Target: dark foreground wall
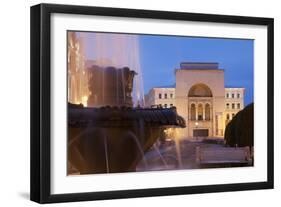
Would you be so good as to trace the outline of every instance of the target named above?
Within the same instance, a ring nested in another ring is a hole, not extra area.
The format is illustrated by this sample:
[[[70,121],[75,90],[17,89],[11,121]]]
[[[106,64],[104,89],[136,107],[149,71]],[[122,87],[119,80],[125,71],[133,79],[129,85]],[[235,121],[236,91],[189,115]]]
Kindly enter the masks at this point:
[[[243,147],[248,146],[252,147],[254,144],[253,133],[254,127],[253,129],[254,123],[254,103],[247,105],[244,109],[237,113],[235,116],[229,123],[226,127],[224,138],[226,142],[226,144],[232,147],[238,146],[239,147]]]

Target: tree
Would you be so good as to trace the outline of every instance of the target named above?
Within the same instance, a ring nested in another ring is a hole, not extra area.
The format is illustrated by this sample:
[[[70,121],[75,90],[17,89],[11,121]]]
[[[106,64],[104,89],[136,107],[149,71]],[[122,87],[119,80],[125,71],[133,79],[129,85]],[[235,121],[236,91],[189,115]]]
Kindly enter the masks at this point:
[[[224,138],[226,142],[226,144],[232,147],[236,146],[241,147],[243,147],[248,146],[253,147],[254,143],[253,135],[254,117],[254,104],[252,103],[236,114],[226,127],[225,131],[225,135]]]

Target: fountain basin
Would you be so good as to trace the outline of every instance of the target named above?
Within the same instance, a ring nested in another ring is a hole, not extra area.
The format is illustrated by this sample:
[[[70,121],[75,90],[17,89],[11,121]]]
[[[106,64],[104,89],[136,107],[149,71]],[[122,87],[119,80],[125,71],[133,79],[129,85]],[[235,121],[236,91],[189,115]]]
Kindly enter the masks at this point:
[[[142,159],[146,151],[150,149],[166,128],[181,127],[185,127],[185,120],[177,114],[175,107],[171,108],[142,108],[120,107],[115,107],[85,108],[81,105],[69,104],[68,123],[68,133],[69,137],[68,144],[69,172],[74,169],[81,174],[103,173],[122,172],[128,172],[135,171],[137,165]]]
[[[79,105],[68,103],[68,174],[85,174],[102,173],[125,172],[135,171],[137,165],[144,157],[145,152],[163,135],[166,128],[185,127],[185,120],[177,114],[175,107],[169,108],[149,108],[133,107],[133,102],[132,93],[134,84],[133,80],[137,73],[127,67],[120,68],[110,67],[102,67],[94,65],[88,69],[89,81],[88,85],[90,94],[87,104],[90,107],[83,107],[82,103]],[[139,99],[135,105],[141,104]]]

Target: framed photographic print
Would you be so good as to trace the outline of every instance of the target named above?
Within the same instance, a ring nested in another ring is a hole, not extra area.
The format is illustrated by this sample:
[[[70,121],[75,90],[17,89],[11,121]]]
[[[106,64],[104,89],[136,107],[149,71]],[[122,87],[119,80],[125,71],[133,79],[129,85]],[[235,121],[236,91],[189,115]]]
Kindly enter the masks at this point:
[[[234,16],[96,7],[46,4],[31,6],[31,200],[42,203],[78,201],[215,192],[262,189],[273,189],[273,19],[269,18]]]

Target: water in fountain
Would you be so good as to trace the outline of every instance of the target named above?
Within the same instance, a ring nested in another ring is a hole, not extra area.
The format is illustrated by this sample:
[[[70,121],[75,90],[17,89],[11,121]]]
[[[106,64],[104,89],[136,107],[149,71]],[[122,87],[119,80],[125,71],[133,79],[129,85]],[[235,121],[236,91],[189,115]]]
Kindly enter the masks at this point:
[[[106,166],[106,172],[109,173],[110,172],[109,169],[109,164],[108,153],[107,138],[106,136],[103,137],[104,145],[105,156]]]
[[[142,114],[146,110],[138,109],[130,109],[127,111],[137,117],[132,119],[135,124],[126,128],[117,129],[115,125],[122,116],[119,114],[114,124],[110,117],[112,111],[119,112],[124,109],[119,107],[93,109],[89,108],[78,108],[78,110],[76,105],[72,110],[73,118],[69,123],[75,122],[86,117],[85,112],[90,110],[92,115],[98,115],[101,111],[106,109],[107,113],[102,113],[108,119],[98,120],[105,125],[98,126],[91,124],[87,126],[93,129],[89,131],[85,130],[85,125],[78,123],[69,128],[74,132],[73,135],[74,140],[69,140],[69,147],[73,146],[70,155],[72,155],[73,162],[77,161],[77,165],[84,163],[80,168],[84,174],[95,172],[99,173],[104,172],[116,172],[134,170],[136,163],[141,157],[147,171],[147,161],[144,153],[153,143],[148,140],[155,141],[160,129],[164,125],[159,119],[157,127],[148,137],[145,131],[153,129],[148,125],[144,125]],[[114,34],[102,33],[77,33],[78,39],[83,37],[85,44],[84,52],[87,60],[91,59],[91,69],[85,71],[89,81],[84,81],[83,84],[91,83],[87,88],[91,91],[91,95],[87,97],[95,99],[98,97],[102,99],[101,104],[89,104],[89,106],[99,107],[104,105],[117,106],[122,106],[127,104],[127,98],[130,99],[128,106],[132,106],[132,100],[131,93],[133,88],[133,96],[134,106],[144,106],[144,96],[141,70],[139,52],[139,40],[137,35]],[[77,69],[77,64],[83,59],[81,55],[75,56],[80,50],[79,44],[74,44],[78,46],[72,50],[68,61],[70,66],[68,71],[69,79],[76,81],[70,83],[68,88],[70,92],[74,91],[77,96],[76,87],[79,88],[83,79],[80,76],[84,78],[83,70]],[[112,149],[118,149],[123,146],[129,153],[121,153],[121,158],[116,162],[120,165],[112,166]],[[76,147],[74,143],[83,146],[81,150],[85,156],[85,161],[76,160]],[[126,168],[120,168],[122,162],[129,154],[136,155],[131,157],[133,159],[125,161]],[[178,141],[177,147],[179,166],[182,166],[180,149]],[[167,164],[161,153],[157,151],[165,166]],[[121,144],[112,140],[121,137]],[[119,99],[121,93],[126,94],[120,97],[125,101]],[[69,48],[74,47],[69,41]],[[72,101],[68,101],[76,104],[77,100]],[[104,130],[108,132],[105,138]],[[83,116],[75,116],[78,114],[83,114]],[[133,147],[126,148],[128,144]],[[165,109],[160,112],[165,114]],[[86,123],[92,123],[88,119]],[[157,110],[151,111],[156,114]],[[132,70],[136,71],[137,76]],[[94,116],[90,118],[95,120]],[[93,76],[96,80],[92,80]],[[134,88],[132,86],[134,80]],[[90,68],[85,65],[85,68]],[[97,92],[97,97],[94,92]],[[115,134],[116,130],[119,133]],[[78,133],[77,137],[74,135]]]
[[[84,33],[78,33],[83,36],[85,40],[86,44],[86,52],[89,59],[93,60],[92,63],[101,67],[107,67],[112,66],[118,68],[128,67],[133,70],[137,73],[136,77],[134,78],[133,97],[134,106],[141,105],[139,106],[144,106],[144,93],[142,75],[141,67],[140,63],[139,44],[139,35],[127,34],[103,33]]]
[[[144,164],[145,169],[149,168],[148,167],[147,161],[144,155],[144,153],[143,149],[139,140],[136,136],[135,134],[130,131],[128,133],[127,131],[127,136],[131,138],[132,138],[136,145],[138,150],[139,150],[140,155],[141,153],[142,160]]]
[[[156,151],[164,165],[166,169],[168,169],[168,165],[165,159],[161,153],[157,145],[155,144],[154,143],[153,148],[155,151]]]
[[[180,169],[184,168],[183,167],[182,161],[181,150],[180,145],[180,141],[177,137],[175,140],[176,154],[176,156],[178,160],[178,164]]]
[[[67,46],[68,50],[67,53],[68,75],[68,102],[76,104],[80,104],[81,103],[85,106],[87,106],[87,98],[89,94],[88,85],[88,80],[86,72],[85,59],[85,46],[84,37],[82,36],[77,35],[76,32],[68,32],[68,39]]]

